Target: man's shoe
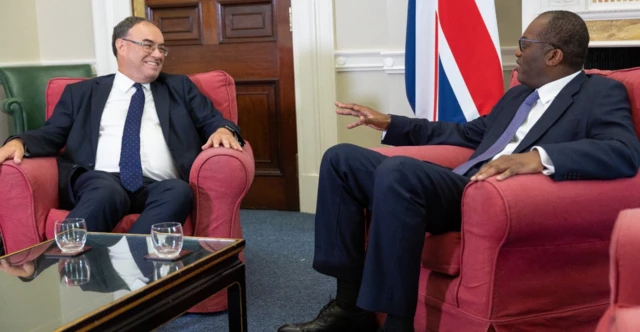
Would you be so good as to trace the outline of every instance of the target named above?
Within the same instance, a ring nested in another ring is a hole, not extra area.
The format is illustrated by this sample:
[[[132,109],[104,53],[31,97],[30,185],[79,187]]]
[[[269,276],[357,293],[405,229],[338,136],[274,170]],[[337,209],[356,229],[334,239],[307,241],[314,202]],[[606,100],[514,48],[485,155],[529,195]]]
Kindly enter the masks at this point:
[[[316,318],[312,321],[304,323],[294,324],[288,324],[279,328],[277,332],[351,332],[355,331],[364,332],[372,331],[373,332],[377,331],[378,326],[375,314],[364,310],[356,313],[351,313],[339,307],[336,300],[331,300],[328,304],[324,306]]]

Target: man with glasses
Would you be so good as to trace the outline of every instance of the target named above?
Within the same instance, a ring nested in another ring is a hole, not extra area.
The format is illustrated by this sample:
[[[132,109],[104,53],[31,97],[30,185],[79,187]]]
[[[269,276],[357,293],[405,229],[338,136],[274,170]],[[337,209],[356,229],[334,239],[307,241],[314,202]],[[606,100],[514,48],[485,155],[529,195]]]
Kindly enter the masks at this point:
[[[467,184],[496,176],[499,182],[520,174],[544,173],[554,180],[613,179],[636,176],[640,162],[640,143],[634,131],[626,89],[620,82],[597,75],[588,76],[582,70],[589,42],[589,34],[585,23],[578,15],[564,10],[542,13],[527,28],[516,52],[518,80],[523,84],[509,90],[498,102],[489,114],[464,124],[437,122],[384,114],[356,104],[336,103],[337,113],[358,118],[348,129],[364,125],[385,132],[382,143],[392,145],[455,145],[476,149],[470,160],[453,170],[404,156],[388,157],[369,149],[343,144],[328,149],[321,162],[317,206],[314,269],[337,279],[337,294],[311,322],[281,326],[279,332],[362,331],[377,331],[375,312],[387,313],[383,331],[412,331],[417,299],[420,264],[425,232],[440,234],[461,229],[461,198]],[[365,239],[364,209],[372,212],[367,243]]]
[[[128,17],[114,27],[111,47],[118,63],[118,71],[114,74],[83,81],[66,87],[51,117],[43,127],[9,138],[0,151],[0,162],[11,158],[19,164],[24,156],[56,156],[64,146],[64,151],[58,156],[60,207],[71,210],[68,217],[85,218],[89,231],[110,232],[126,214],[140,212],[140,216],[130,229],[130,233],[149,233],[152,224],[161,221],[175,221],[184,223],[192,208],[192,195],[188,180],[192,164],[202,149],[224,147],[241,151],[243,143],[239,128],[232,122],[224,119],[221,114],[186,76],[161,73],[163,63],[169,51],[161,32],[152,22],[140,17]]]

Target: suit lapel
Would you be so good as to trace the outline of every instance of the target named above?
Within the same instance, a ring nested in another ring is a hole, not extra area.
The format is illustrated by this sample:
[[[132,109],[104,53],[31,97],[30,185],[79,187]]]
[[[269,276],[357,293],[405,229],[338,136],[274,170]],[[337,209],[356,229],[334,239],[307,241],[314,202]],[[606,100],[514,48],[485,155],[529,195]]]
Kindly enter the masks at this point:
[[[162,130],[167,145],[169,145],[169,130],[170,126],[169,107],[168,88],[164,85],[155,81],[151,83],[151,89],[153,97],[156,110]]]
[[[573,102],[573,97],[579,90],[581,86],[587,78],[583,71],[563,88],[537,122],[525,136],[513,153],[519,153],[525,150],[542,136],[560,117],[569,107]]]
[[[91,138],[92,150],[94,154],[94,160],[97,153],[97,147],[100,123],[103,112],[108,98],[113,85],[114,75],[97,78],[92,87],[91,116],[90,115],[91,129],[90,136]]]

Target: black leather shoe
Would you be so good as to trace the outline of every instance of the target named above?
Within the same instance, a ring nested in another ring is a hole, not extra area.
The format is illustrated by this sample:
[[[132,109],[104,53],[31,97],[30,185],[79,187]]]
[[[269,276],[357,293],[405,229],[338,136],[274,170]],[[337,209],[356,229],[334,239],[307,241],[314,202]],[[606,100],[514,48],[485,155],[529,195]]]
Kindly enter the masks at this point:
[[[304,323],[294,324],[288,324],[279,328],[277,332],[352,332],[356,331],[363,332],[377,332],[378,326],[375,314],[367,311],[361,311],[357,313],[351,313],[339,307],[336,300],[331,300],[328,304],[324,306],[316,318],[312,321]]]

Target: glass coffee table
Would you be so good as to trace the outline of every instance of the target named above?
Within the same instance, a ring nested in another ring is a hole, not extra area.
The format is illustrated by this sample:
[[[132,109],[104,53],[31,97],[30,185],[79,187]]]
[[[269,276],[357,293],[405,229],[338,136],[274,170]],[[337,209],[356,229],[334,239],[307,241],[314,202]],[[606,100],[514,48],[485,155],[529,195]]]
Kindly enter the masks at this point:
[[[150,236],[106,233],[89,233],[86,245],[92,248],[78,257],[52,258],[45,255],[48,250],[57,247],[55,241],[51,240],[0,258],[0,331],[83,331],[88,330],[111,331],[139,331],[152,330],[179,316],[195,305],[222,290],[227,289],[229,306],[229,331],[247,331],[245,275],[245,266],[238,256],[246,244],[243,239],[222,239],[185,237],[183,249],[191,252],[177,261],[161,261],[144,258],[153,251]]]

